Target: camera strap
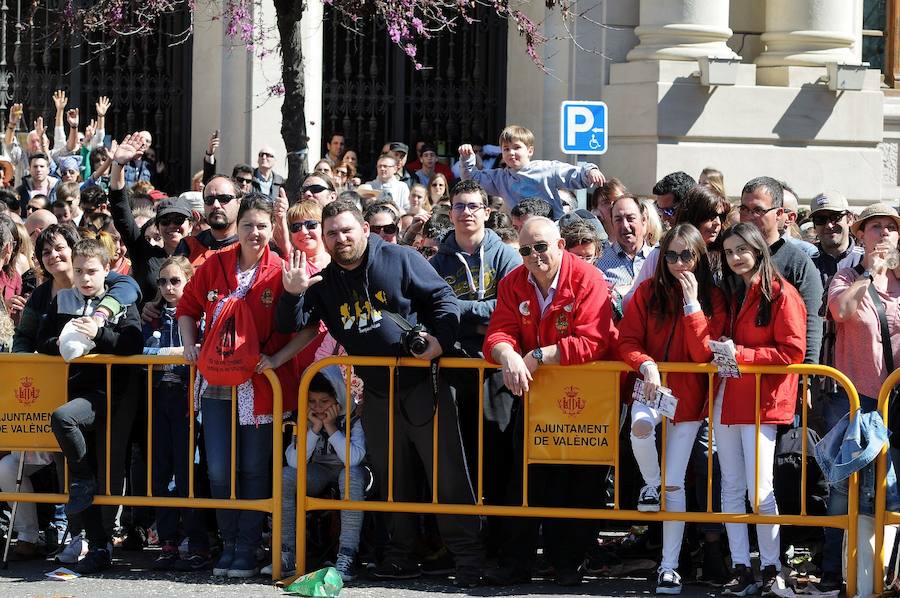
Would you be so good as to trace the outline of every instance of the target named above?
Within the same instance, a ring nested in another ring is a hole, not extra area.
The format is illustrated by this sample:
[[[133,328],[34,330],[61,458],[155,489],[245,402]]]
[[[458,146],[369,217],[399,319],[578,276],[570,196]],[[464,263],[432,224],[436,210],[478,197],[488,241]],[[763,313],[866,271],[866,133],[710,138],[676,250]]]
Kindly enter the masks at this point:
[[[422,423],[414,423],[410,417],[405,405],[406,401],[399,398],[399,375],[395,376],[395,395],[397,398],[399,410],[404,419],[410,426],[418,428],[423,427],[432,422],[436,414],[438,406],[439,378],[439,358],[434,358],[430,364],[430,384],[432,392],[432,409],[430,414]]]

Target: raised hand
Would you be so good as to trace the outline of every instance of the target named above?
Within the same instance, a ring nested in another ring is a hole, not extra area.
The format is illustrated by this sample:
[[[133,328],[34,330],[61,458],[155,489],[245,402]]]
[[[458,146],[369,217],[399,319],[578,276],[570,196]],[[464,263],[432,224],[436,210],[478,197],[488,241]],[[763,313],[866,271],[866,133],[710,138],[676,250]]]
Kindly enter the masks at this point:
[[[66,120],[68,124],[71,128],[77,128],[79,124],[79,108],[67,110],[66,116]]]
[[[113,155],[113,160],[120,165],[123,166],[128,162],[132,160],[146,149],[146,141],[138,131],[127,136],[117,145]]]
[[[458,151],[461,160],[467,159],[475,153],[471,144],[464,144],[459,146]]]
[[[213,133],[213,134],[210,138],[206,152],[208,156],[213,156],[216,152],[218,148],[220,143],[218,130]]]
[[[95,109],[99,118],[105,117],[107,112],[111,106],[111,102],[107,96],[100,96],[98,100],[95,104]]]
[[[66,106],[67,106],[68,100],[67,96],[64,90],[56,90],[53,94],[53,101],[57,112],[60,113],[64,111]]]
[[[309,276],[307,269],[306,256],[302,251],[296,250],[292,250],[289,259],[284,261],[282,268],[283,270],[283,287],[286,292],[296,295],[302,295],[309,287],[322,281],[322,276],[318,274],[314,276]]]
[[[34,122],[34,130],[37,135],[39,139],[42,139],[46,132],[46,129],[44,125],[44,121],[42,116],[39,116]]]
[[[279,187],[278,197],[274,204],[274,218],[279,222],[286,218],[286,213],[289,207],[289,201],[284,187]]]
[[[85,145],[89,144],[93,138],[95,134],[96,130],[96,121],[92,118],[87,126],[86,126],[84,134],[84,140]]]
[[[16,103],[12,105],[9,116],[9,125],[17,126],[22,116],[23,112],[23,105],[20,103]]]

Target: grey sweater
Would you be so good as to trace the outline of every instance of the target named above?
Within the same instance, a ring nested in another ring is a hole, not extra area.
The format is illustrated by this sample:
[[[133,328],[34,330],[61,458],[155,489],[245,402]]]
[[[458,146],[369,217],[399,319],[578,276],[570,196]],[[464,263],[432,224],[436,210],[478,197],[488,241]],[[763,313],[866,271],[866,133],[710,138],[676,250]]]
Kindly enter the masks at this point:
[[[819,313],[823,297],[823,288],[820,275],[811,259],[803,250],[792,244],[780,239],[769,247],[775,263],[783,277],[797,289],[803,299],[807,312],[807,328],[806,337],[807,343],[804,363],[814,364],[819,362],[820,351],[822,336],[822,321]]]

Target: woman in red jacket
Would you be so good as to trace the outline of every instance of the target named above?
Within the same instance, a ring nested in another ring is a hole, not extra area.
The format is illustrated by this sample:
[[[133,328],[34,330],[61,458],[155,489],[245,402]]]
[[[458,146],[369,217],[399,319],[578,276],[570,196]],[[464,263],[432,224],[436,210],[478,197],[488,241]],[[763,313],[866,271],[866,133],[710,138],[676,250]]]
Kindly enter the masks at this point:
[[[254,193],[244,196],[237,217],[238,243],[209,257],[186,286],[177,310],[178,323],[184,344],[184,358],[191,363],[197,363],[199,351],[196,345],[197,323],[205,315],[207,335],[213,329],[227,297],[239,300],[249,309],[252,321],[240,320],[256,328],[263,360],[269,364],[282,362],[280,354],[290,337],[274,331],[275,307],[282,292],[282,260],[268,248],[273,235],[273,205],[266,196]],[[273,408],[271,391],[266,379],[258,372],[237,386],[237,411],[239,422],[237,429],[237,497],[243,499],[268,498],[271,488],[269,476],[272,445]],[[195,396],[199,395],[211,492],[213,498],[228,498],[230,494],[232,387],[211,385],[198,374]],[[256,550],[261,540],[264,513],[251,511],[217,510],[217,520],[224,544],[222,554],[214,566],[213,575],[243,578],[258,574]],[[283,387],[293,377],[296,390],[297,371],[278,371]],[[296,391],[284,394],[286,410],[291,408],[290,400],[296,397]],[[216,342],[215,334],[203,341]],[[248,331],[236,330],[236,335],[243,336]]]
[[[705,242],[699,231],[691,224],[683,223],[675,226],[662,239],[659,252],[664,259],[658,261],[654,275],[637,288],[619,326],[621,359],[643,374],[645,398],[652,398],[661,381],[656,362],[709,362],[712,356],[707,344],[709,337],[718,338],[723,330],[725,319],[725,302],[721,291],[714,286]],[[673,425],[668,426],[666,440],[666,511],[683,512],[687,509],[684,485],[685,474],[699,427],[707,411],[708,379],[706,375],[672,373],[667,377],[667,384],[678,401]],[[659,511],[661,475],[654,430],[663,417],[656,409],[636,400],[631,407],[631,435],[632,449],[645,483],[638,504],[639,511]],[[677,594],[681,592],[681,581],[677,569],[685,522],[668,521],[663,523],[663,558],[659,569],[656,593]]]
[[[748,223],[740,223],[724,233],[723,245],[729,278],[735,290],[729,296],[729,325],[738,364],[783,365],[802,363],[806,346],[806,309],[798,292],[778,274],[767,245],[757,227]],[[714,402],[714,437],[717,445],[722,479],[722,510],[729,513],[745,513],[745,500],[753,505],[758,492],[760,514],[774,514],[778,512],[773,486],[773,467],[777,425],[791,423],[795,414],[797,375],[765,375],[760,378],[759,433],[756,432],[755,375],[746,375],[739,378],[723,380]],[[750,568],[749,540],[746,524],[726,524],[730,549],[735,570],[734,579],[726,587],[726,593],[741,596],[756,592],[759,587]],[[777,574],[781,571],[779,529],[778,525],[756,525],[763,581],[762,594],[770,596]],[[759,489],[753,487],[757,469],[759,477]],[[757,442],[759,459],[756,464]]]

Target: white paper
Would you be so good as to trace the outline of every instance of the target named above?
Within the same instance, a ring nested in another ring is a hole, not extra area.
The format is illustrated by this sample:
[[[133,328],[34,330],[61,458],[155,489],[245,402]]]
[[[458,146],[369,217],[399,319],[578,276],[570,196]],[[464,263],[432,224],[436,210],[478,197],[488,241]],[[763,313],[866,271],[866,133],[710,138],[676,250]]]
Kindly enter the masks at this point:
[[[733,340],[729,339],[723,342],[715,341],[709,341],[709,347],[713,354],[713,362],[717,367],[719,376],[725,378],[740,378],[741,376],[736,359],[736,349]]]
[[[46,577],[51,580],[62,581],[68,581],[79,578],[80,575],[64,567],[60,567],[55,570],[50,572],[44,573]]]
[[[671,390],[665,387],[658,386],[654,397],[646,399],[644,395],[644,383],[642,379],[636,379],[633,393],[633,399],[654,409],[667,418],[674,420],[676,410],[677,410],[678,399],[672,395]]]
[[[95,347],[95,343],[85,335],[75,329],[72,319],[64,325],[58,340],[61,355],[66,362],[71,361],[88,353]]]

